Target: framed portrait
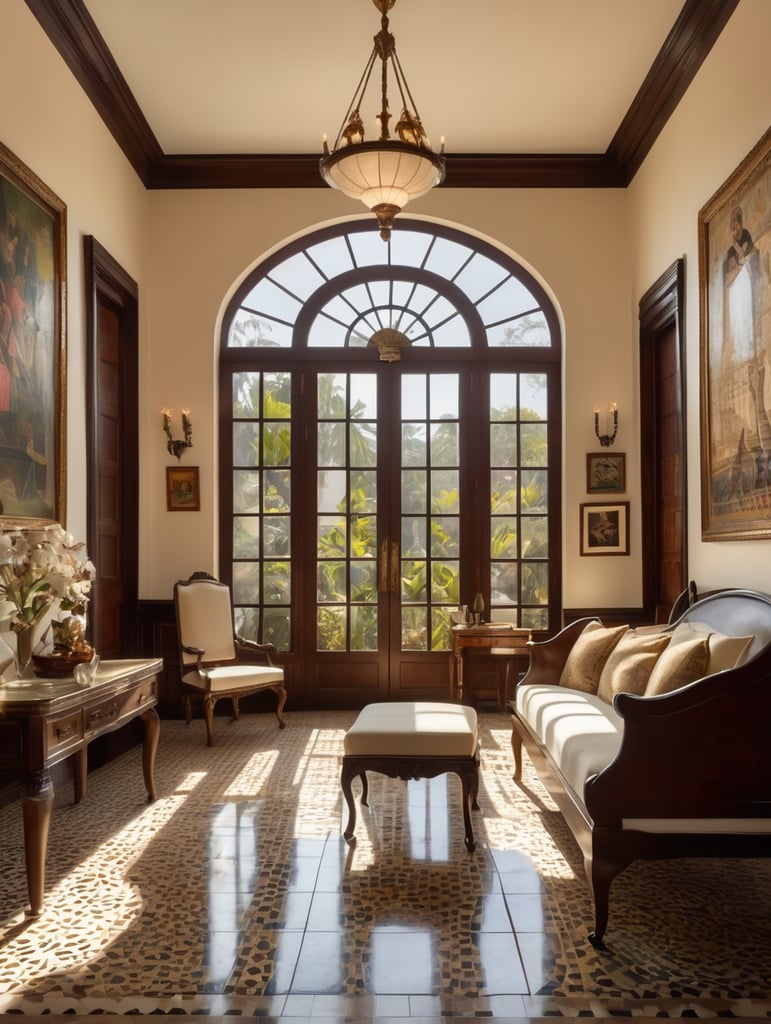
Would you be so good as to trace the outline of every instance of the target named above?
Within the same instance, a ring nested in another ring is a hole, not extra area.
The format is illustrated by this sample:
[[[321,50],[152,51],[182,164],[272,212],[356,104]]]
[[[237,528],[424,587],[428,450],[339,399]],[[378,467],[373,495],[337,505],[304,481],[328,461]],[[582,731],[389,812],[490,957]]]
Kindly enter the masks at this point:
[[[621,493],[625,491],[625,453],[619,453],[611,454],[606,452],[600,453],[587,453],[587,482],[586,489],[588,493]]]
[[[702,536],[705,541],[765,539],[771,537],[771,288],[769,262],[771,247],[771,128],[698,214],[699,244]]]
[[[629,555],[629,502],[621,502],[616,504],[584,503],[580,505],[580,555]]]
[[[166,466],[166,475],[167,511],[200,511],[200,492],[199,467],[184,467]]]
[[[0,514],[2,525],[30,527],[50,521],[65,522],[66,468],[66,319],[64,314],[66,263],[66,205],[27,167],[0,142]]]

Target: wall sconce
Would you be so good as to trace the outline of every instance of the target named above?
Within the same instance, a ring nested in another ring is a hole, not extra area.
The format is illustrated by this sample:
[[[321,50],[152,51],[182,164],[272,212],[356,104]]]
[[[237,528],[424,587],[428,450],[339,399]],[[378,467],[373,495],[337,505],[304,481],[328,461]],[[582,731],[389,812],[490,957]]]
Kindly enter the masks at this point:
[[[618,410],[615,402],[611,404],[608,413],[608,417],[612,417],[613,426],[613,430],[612,434],[608,433],[601,435],[599,431],[599,410],[595,408],[594,415],[594,425],[595,433],[602,447],[609,447],[613,444],[617,434],[618,424]],[[607,421],[606,419],[606,430],[607,428]]]
[[[187,448],[192,447],[192,423],[190,417],[190,413],[188,409],[182,409],[182,426],[184,435],[184,439],[173,440],[172,432],[171,417],[173,410],[165,407],[162,411],[163,419],[163,429],[167,436],[167,449],[170,455],[174,455],[179,462],[182,452]]]

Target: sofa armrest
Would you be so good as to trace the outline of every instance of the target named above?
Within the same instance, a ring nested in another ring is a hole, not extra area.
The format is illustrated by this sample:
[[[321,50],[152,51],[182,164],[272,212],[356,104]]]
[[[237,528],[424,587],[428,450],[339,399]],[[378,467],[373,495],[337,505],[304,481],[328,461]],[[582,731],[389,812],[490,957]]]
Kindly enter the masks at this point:
[[[578,637],[590,622],[599,622],[596,618],[589,617],[577,620],[565,627],[552,638],[542,642],[528,641],[530,657],[529,667],[520,684],[557,684],[569,653]]]
[[[586,806],[596,827],[620,827],[623,818],[714,818],[771,817],[771,759],[767,756],[771,703],[771,645],[746,664],[708,676],[667,694],[650,698],[618,693],[613,705],[624,721],[622,742],[614,762],[586,782],[584,795]]]

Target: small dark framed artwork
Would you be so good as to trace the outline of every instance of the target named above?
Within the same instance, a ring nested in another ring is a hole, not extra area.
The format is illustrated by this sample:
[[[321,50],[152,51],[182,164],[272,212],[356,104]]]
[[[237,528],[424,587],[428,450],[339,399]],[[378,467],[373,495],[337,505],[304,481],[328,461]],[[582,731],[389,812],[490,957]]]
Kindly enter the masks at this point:
[[[580,554],[589,556],[594,555],[629,555],[629,501],[611,504],[593,503],[583,503],[580,507]]]
[[[167,511],[200,511],[200,494],[199,467],[182,467],[166,466]]]
[[[625,453],[609,453],[603,452],[601,453],[587,453],[587,492],[591,494],[596,493],[621,493],[625,491]]]

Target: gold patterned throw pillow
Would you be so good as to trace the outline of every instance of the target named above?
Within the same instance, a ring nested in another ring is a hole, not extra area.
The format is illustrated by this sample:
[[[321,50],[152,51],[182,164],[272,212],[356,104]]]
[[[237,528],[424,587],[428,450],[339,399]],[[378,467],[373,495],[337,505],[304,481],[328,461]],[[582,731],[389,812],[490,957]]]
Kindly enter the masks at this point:
[[[638,634],[633,630],[629,630],[618,642],[611,652],[601,672],[598,689],[598,696],[610,704],[618,692],[624,692],[640,695],[645,693],[650,675],[659,658],[668,645],[671,637],[667,634]]]
[[[599,623],[589,623],[578,637],[569,653],[559,680],[560,684],[581,691],[596,694],[603,667],[612,650],[629,627],[625,625],[614,627],[604,627]]]
[[[709,644],[707,634],[672,644],[662,653],[652,671],[645,692],[645,697],[665,694],[700,679],[706,674],[709,661]]]

